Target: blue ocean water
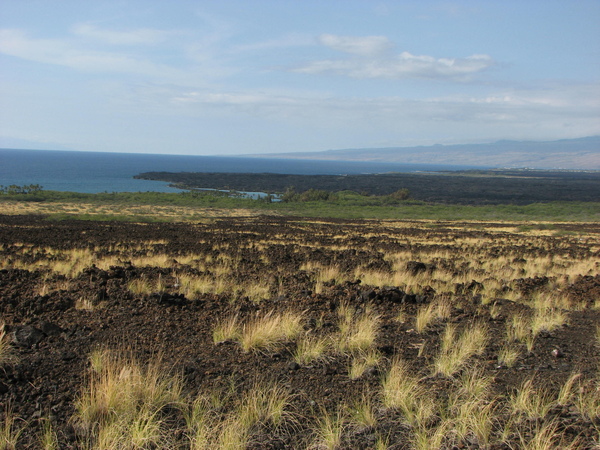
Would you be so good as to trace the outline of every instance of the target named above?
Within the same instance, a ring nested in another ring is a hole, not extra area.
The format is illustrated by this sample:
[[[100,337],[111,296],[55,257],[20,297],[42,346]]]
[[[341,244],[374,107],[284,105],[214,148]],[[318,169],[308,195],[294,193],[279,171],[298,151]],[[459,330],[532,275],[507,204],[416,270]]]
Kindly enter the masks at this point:
[[[134,179],[133,176],[142,172],[157,171],[180,172],[280,173],[293,174],[348,174],[456,170],[473,168],[466,166],[422,165],[407,165],[387,163],[328,161],[233,157],[200,156],[63,151],[0,149],[0,186],[39,184],[46,190],[69,191],[84,193],[113,192],[143,192],[147,191],[168,192],[181,192],[164,182]]]

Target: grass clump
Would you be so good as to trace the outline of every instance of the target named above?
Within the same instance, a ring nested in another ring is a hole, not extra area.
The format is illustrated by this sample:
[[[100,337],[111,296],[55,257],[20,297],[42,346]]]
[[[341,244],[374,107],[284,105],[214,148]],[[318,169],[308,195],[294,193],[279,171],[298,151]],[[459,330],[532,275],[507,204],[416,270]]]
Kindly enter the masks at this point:
[[[516,348],[508,344],[503,346],[500,350],[498,354],[497,360],[499,365],[509,367],[509,368],[514,367],[520,355],[520,351]]]
[[[338,310],[339,322],[339,334],[336,340],[336,347],[339,352],[344,353],[348,352],[353,353],[366,352],[374,345],[380,325],[380,316],[370,307],[365,308],[364,312],[359,312],[347,304],[342,304]]]
[[[434,362],[433,373],[447,376],[451,376],[461,369],[473,355],[480,354],[485,350],[488,340],[488,329],[484,326],[477,323],[465,328],[460,336],[456,337],[456,330],[454,326],[447,326],[442,341],[440,352]]]
[[[522,433],[518,433],[518,437],[520,445],[519,448],[525,450],[552,450],[556,449],[569,450],[574,450],[581,448],[578,443],[576,437],[571,443],[560,431],[560,423],[555,420],[537,426],[528,434]]]
[[[326,337],[304,336],[297,340],[296,347],[293,353],[293,358],[295,362],[301,365],[306,365],[311,363],[324,357],[331,344],[331,339]]]
[[[533,383],[533,377],[524,381],[514,394],[510,396],[509,403],[510,407],[514,414],[520,414],[524,416],[528,419],[543,419],[547,414],[554,404],[554,400],[548,390],[542,387],[536,388]]]
[[[580,382],[577,395],[575,395],[573,399],[575,406],[581,415],[588,420],[592,421],[600,419],[600,380],[597,379],[586,382]]]
[[[272,350],[277,347],[280,343],[294,339],[299,335],[302,330],[303,315],[290,312],[286,312],[281,314],[268,313],[262,316],[258,315],[243,325],[240,338],[240,345],[245,352],[253,350]]]
[[[85,432],[86,444],[100,448],[143,448],[164,445],[162,429],[161,411],[168,405],[178,403],[181,394],[182,382],[181,377],[167,374],[161,366],[160,358],[155,358],[144,367],[131,357],[126,357],[116,353],[105,352],[94,354],[93,365],[88,384],[75,402],[76,410],[75,419]]]
[[[355,400],[348,408],[349,421],[360,429],[372,429],[377,425],[377,420],[374,405],[370,395],[367,393],[363,392],[360,398]]]
[[[188,432],[187,436],[189,440],[191,450],[204,450],[209,448],[209,441],[213,433],[217,423],[215,415],[215,405],[208,396],[201,394],[190,404],[182,404],[181,408]]]
[[[290,396],[286,389],[281,386],[274,384],[259,384],[254,385],[245,395],[236,413],[242,423],[247,424],[248,428],[256,424],[265,424],[270,422],[275,425],[281,424],[287,414],[286,409],[290,401]]]
[[[445,320],[449,318],[451,313],[451,305],[446,301],[437,301],[428,305],[420,307],[417,313],[415,321],[415,330],[419,333],[424,332],[435,320]]]
[[[567,316],[563,311],[556,309],[545,308],[543,309],[536,309],[536,310],[531,321],[531,331],[534,336],[536,336],[543,331],[550,332],[564,325],[568,320]]]
[[[15,450],[20,447],[17,446],[19,439],[25,428],[24,423],[20,427],[17,423],[18,419],[14,417],[12,410],[9,408],[5,408],[4,415],[2,422],[0,422],[0,448],[4,450]]]
[[[272,383],[255,383],[241,397],[236,403],[227,410],[224,404],[234,399],[230,395],[214,392],[210,395],[202,393],[189,405],[183,404],[182,411],[187,426],[189,443],[192,450],[233,449],[246,448],[253,434],[260,431],[265,426],[279,427],[284,421],[293,419],[291,415],[287,410],[291,397],[287,390],[282,386]]]
[[[245,352],[254,351],[271,351],[278,347],[281,343],[294,340],[302,332],[304,317],[303,313],[287,312],[277,314],[273,312],[269,312],[265,314],[258,314],[244,322],[240,322],[237,315],[232,317],[217,325],[213,331],[213,342],[217,343],[229,340],[237,341]]]
[[[375,350],[371,349],[366,351],[355,354],[353,356],[350,363],[349,373],[349,377],[351,380],[355,380],[363,376],[364,373],[369,369],[378,366],[380,362],[382,357],[380,353]]]
[[[345,426],[345,418],[340,409],[337,412],[333,414],[323,411],[322,415],[318,418],[314,428],[314,436],[315,434],[313,445],[309,448],[317,449],[336,450],[341,444]]]
[[[434,406],[433,402],[424,386],[421,385],[416,377],[410,374],[408,366],[405,361],[396,358],[392,363],[390,369],[384,376],[382,382],[382,402],[385,407],[399,410],[410,425],[415,426],[423,422],[433,414],[434,410]]]
[[[59,448],[58,438],[56,433],[53,428],[51,420],[47,418],[43,420],[42,431],[40,437],[40,445],[43,450],[58,450]]]
[[[222,322],[217,324],[212,333],[213,338],[213,342],[216,344],[227,341],[231,340],[236,341],[241,337],[241,332],[239,320],[237,314],[226,319]]]

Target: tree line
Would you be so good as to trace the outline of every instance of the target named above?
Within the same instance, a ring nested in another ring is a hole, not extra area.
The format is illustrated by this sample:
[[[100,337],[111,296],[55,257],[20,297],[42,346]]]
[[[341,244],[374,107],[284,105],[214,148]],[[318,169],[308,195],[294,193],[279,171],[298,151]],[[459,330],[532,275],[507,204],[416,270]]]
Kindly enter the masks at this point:
[[[21,186],[12,184],[13,185],[6,186],[0,185],[0,194],[6,195],[19,194],[29,194],[36,193],[42,191],[43,187],[38,184],[33,184],[25,185]]]

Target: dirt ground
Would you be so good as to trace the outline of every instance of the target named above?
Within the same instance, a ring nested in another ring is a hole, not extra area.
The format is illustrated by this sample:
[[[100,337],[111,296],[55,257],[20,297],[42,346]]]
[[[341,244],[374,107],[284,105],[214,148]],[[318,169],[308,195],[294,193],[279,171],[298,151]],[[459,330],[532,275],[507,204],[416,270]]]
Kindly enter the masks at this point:
[[[394,360],[403,359],[424,390],[440,405],[445,403],[464,372],[477,369],[481,377],[490,380],[486,405],[494,405],[494,414],[487,440],[472,432],[461,436],[449,429],[439,445],[443,448],[530,448],[545,424],[553,424],[550,448],[599,448],[600,422],[597,401],[587,413],[576,400],[578,393],[599,388],[600,354],[600,226],[596,224],[566,224],[549,226],[497,223],[346,221],[260,217],[209,219],[202,223],[143,224],[72,221],[48,222],[41,216],[0,216],[0,313],[11,352],[0,368],[0,409],[16,418],[11,430],[21,430],[16,448],[51,448],[41,443],[45,422],[52,426],[57,448],[98,448],[81,432],[76,405],[91,380],[90,355],[99,348],[128,353],[143,363],[159,356],[165,371],[183,377],[182,401],[189,403],[201,393],[215,392],[224,397],[223,411],[230,411],[241,396],[259,382],[272,382],[289,392],[288,418],[277,426],[265,422],[253,427],[244,447],[255,449],[329,448],[316,430],[323,415],[343,411],[341,439],[329,449],[424,448],[415,437],[421,428],[430,439],[443,419],[442,407],[418,425],[407,420],[401,409],[386,406],[381,394],[383,380]],[[373,349],[379,361],[355,379],[348,376],[353,353],[332,351],[322,358],[300,365],[293,357],[298,340],[283,341],[275,348],[244,351],[234,338],[215,343],[213,333],[217,325],[232,317],[247,318],[290,311],[303,314],[303,333],[330,337],[340,332],[340,309],[350,306],[356,315],[370,309],[379,317]],[[458,331],[475,323],[484,324],[489,337],[483,351],[470,357],[467,365],[448,376],[430,371],[442,346],[443,333],[451,323]],[[565,314],[565,322],[537,333],[531,347],[517,340],[518,358],[510,365],[498,360],[513,316],[531,316],[544,294],[555,302],[550,309]],[[571,375],[579,374],[572,395],[554,403],[542,414],[517,413],[509,401],[528,380],[555,397]],[[167,444],[148,444],[142,448],[190,448],[189,434],[179,409],[172,407],[160,410]],[[350,413],[352,402],[366,395],[372,400],[375,423],[359,427]],[[416,330],[417,313],[428,306],[446,302],[449,314],[434,320],[423,330]],[[229,284],[192,292],[183,290],[183,277],[216,279],[221,272]],[[147,281],[147,288],[132,289],[135,280]],[[329,280],[324,268],[334,268]]]

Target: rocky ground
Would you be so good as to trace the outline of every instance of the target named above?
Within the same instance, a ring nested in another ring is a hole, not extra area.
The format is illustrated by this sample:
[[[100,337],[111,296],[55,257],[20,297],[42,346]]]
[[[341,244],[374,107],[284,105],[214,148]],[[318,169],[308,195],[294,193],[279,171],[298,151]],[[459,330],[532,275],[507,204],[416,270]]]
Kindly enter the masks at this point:
[[[600,227],[596,224],[567,224],[534,228],[502,223],[400,222],[309,220],[267,217],[212,219],[200,224],[138,224],[73,221],[49,222],[38,216],[0,216],[0,313],[9,346],[0,371],[0,398],[5,416],[13,417],[12,432],[21,431],[15,448],[53,448],[43,441],[45,425],[50,424],[55,448],[103,448],[79,423],[77,405],[93,377],[89,356],[98,348],[129,354],[143,364],[158,357],[165,372],[183,377],[181,403],[190,405],[199,394],[214,393],[223,398],[220,413],[223,418],[234,411],[240,400],[258,381],[280,386],[289,394],[285,419],[277,425],[266,421],[252,427],[243,446],[254,449],[333,448],[425,448],[433,442],[441,448],[530,448],[550,429],[549,448],[599,448],[600,422],[598,401],[600,360]],[[212,334],[217,326],[235,315],[241,319],[291,311],[302,314],[302,335],[340,336],[342,309],[350,307],[356,317],[370,310],[377,318],[375,343],[369,348],[379,359],[353,380],[349,375],[353,352],[328,350],[323,357],[301,364],[294,357],[299,338],[284,340],[273,348],[244,351],[235,338],[216,342]],[[448,398],[459,389],[462,375],[471,372],[490,382],[477,411],[493,408],[489,433],[459,432],[457,420],[443,432],[439,442],[433,439],[450,411]],[[401,408],[386,405],[381,384],[393,362],[402,359],[424,393],[436,405],[424,420],[409,420]],[[444,331],[451,325],[461,330],[482,323],[489,334],[484,349],[449,376],[431,370],[441,350]],[[567,320],[531,336],[531,348],[524,338],[511,344],[519,353],[513,363],[505,363],[498,357],[509,341],[506,334],[514,317],[533,317],[543,295],[552,300],[547,311],[563,313]],[[190,448],[190,431],[177,404],[160,409],[162,441],[146,443],[142,448]],[[552,397],[543,413],[518,410],[511,401],[527,380],[534,380],[536,398]],[[327,414],[340,417],[341,439],[329,447],[318,431]],[[352,417],[352,403],[366,396],[371,402],[374,422],[367,425]],[[421,331],[416,324],[418,312],[438,303],[449,307]],[[216,284],[194,291],[186,290],[182,279],[219,279],[228,281],[217,290]],[[571,392],[558,400],[560,389],[573,374],[579,374]],[[215,436],[222,432],[222,422],[213,429],[212,448],[226,448]],[[135,290],[135,280],[147,282]],[[325,268],[335,268],[328,278]]]

